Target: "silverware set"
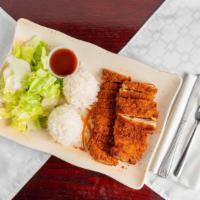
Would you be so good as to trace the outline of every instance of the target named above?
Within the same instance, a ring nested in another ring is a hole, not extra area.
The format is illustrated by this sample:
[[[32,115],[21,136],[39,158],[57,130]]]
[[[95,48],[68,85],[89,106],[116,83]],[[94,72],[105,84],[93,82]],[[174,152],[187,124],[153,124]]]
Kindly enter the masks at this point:
[[[172,167],[174,162],[174,158],[176,153],[176,150],[183,132],[183,131],[188,119],[188,117],[192,109],[196,109],[194,116],[195,121],[191,130],[190,131],[189,138],[179,159],[173,171],[174,176],[180,176],[184,165],[186,161],[189,151],[197,129],[200,121],[200,103],[199,101],[197,106],[194,102],[197,102],[199,97],[200,85],[200,75],[198,75],[195,83],[186,106],[178,128],[176,133],[171,143],[169,148],[162,161],[158,171],[157,174],[163,178],[167,178],[172,171]]]

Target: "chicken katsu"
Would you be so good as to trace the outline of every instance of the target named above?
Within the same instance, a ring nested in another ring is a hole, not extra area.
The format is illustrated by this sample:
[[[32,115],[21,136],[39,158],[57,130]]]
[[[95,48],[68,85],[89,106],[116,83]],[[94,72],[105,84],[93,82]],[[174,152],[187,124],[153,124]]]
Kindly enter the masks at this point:
[[[102,75],[102,83],[100,87],[100,90],[98,94],[98,100],[93,107],[91,113],[91,119],[93,127],[91,131],[91,135],[88,144],[88,149],[92,157],[96,160],[105,164],[110,165],[117,165],[117,159],[113,157],[110,153],[111,149],[114,145],[113,134],[113,129],[115,121],[116,115],[115,109],[116,99],[118,92],[124,80],[128,82],[129,78],[123,75],[104,69]]]
[[[132,164],[136,164],[138,160],[140,160],[142,157],[147,148],[148,144],[148,132],[152,130],[153,126],[145,124],[144,123],[131,120],[120,115],[118,115],[116,120],[114,134],[114,140],[115,144],[113,148],[112,149],[112,155],[118,159],[122,161],[127,162]]]
[[[100,87],[101,89],[112,90],[117,91],[117,93],[120,87],[121,89],[121,83],[116,82],[112,82],[106,81],[107,82],[103,82]]]
[[[157,88],[152,84],[146,83],[135,82],[127,81],[124,83],[123,84],[121,90],[120,88],[119,96],[126,98],[143,99],[149,100],[153,100],[154,99],[157,92]]]
[[[147,119],[157,120],[159,113],[157,109],[157,103],[154,101],[147,100],[141,99],[128,98],[118,97],[117,99],[116,108],[116,112],[120,113],[121,114],[125,114],[132,117],[137,117]]]
[[[151,100],[155,99],[154,98],[154,94],[148,94],[137,91],[132,90],[120,89],[119,96],[126,98],[142,99]]]
[[[148,146],[148,134],[153,134],[156,129],[156,123],[159,114],[157,110],[157,104],[154,100],[155,96],[157,92],[157,88],[154,85],[145,83],[133,82],[129,81],[122,84],[122,89],[120,89],[118,96],[116,99],[116,111],[117,117],[115,122],[114,131],[114,146],[111,151],[112,155],[121,161],[128,162],[132,164],[136,164],[142,157]],[[138,96],[132,95],[125,96],[121,95],[124,90],[129,93],[131,92],[139,94]]]
[[[136,82],[131,81],[130,77],[125,76],[115,72],[103,68],[102,79],[102,83],[97,98],[98,99],[91,110],[90,117],[92,123],[92,127],[88,144],[88,149],[92,157],[99,162],[109,165],[117,165],[119,160],[125,162],[136,164],[143,156],[148,146],[148,135],[154,133],[156,129],[159,113],[157,109],[157,104],[154,100],[157,92],[157,88],[153,84]]]
[[[122,88],[122,89],[133,90],[139,92],[141,92],[145,94],[150,94],[155,95],[157,92],[157,87],[156,89],[155,85],[148,83],[146,83],[136,82],[127,81],[123,83]]]
[[[124,75],[118,73],[107,69],[103,69],[102,76],[102,80],[105,82],[109,82],[114,83],[112,82],[117,83],[122,83],[126,81],[129,81],[130,79],[131,78]]]

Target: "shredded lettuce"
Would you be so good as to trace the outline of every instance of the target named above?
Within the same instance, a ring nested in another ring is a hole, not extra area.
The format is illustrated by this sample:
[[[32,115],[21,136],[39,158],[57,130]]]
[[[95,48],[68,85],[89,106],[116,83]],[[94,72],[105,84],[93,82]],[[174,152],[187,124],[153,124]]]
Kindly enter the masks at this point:
[[[33,59],[34,54],[41,41],[39,37],[36,36],[34,37],[30,40],[25,43],[21,46],[21,53],[20,58],[22,58],[22,59],[27,61],[28,62],[29,62],[30,64]]]
[[[5,81],[3,76],[0,77],[0,96],[3,105],[0,109],[0,118],[5,118],[9,120],[10,126],[22,132],[29,130],[29,128],[45,128],[46,124],[47,118],[50,112],[59,102],[62,97],[61,90],[62,92],[62,80],[58,78],[51,74],[47,68],[48,49],[46,44],[38,36],[34,36],[32,39],[22,44],[16,43],[12,50],[12,55],[17,58],[25,61],[29,63],[31,70],[21,81],[22,87],[18,90],[13,92],[13,91],[4,90],[5,88]]]
[[[24,80],[23,82],[22,82],[25,89],[30,93],[39,94],[42,98],[42,102],[49,100],[51,100],[52,103],[50,105],[46,106],[44,105],[43,107],[45,111],[49,108],[51,108],[58,104],[59,99],[61,96],[61,86],[60,81],[48,71],[43,69],[39,69],[39,70],[31,72]]]
[[[12,50],[12,54],[17,58],[23,59],[29,63],[30,63],[32,70],[34,70],[34,71],[42,68],[46,68],[47,62],[48,50],[47,46],[38,36],[34,36],[32,39],[20,45],[19,43],[16,43],[13,49]]]
[[[41,103],[41,97],[38,95],[31,93],[26,93],[21,95],[18,101],[18,104],[11,110],[12,120],[11,125],[12,127],[24,132],[29,127],[27,126],[31,123],[34,123],[37,127],[38,125],[38,121],[39,117],[43,114],[43,111]]]

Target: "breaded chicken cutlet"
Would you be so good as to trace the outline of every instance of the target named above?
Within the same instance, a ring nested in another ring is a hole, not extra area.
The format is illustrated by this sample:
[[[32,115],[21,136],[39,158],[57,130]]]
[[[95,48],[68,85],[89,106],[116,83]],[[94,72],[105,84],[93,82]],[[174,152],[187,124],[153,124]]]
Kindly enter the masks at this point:
[[[98,101],[94,105],[91,112],[91,119],[93,127],[92,129],[90,138],[88,144],[88,149],[92,157],[96,160],[102,163],[109,165],[117,165],[117,159],[113,157],[110,153],[111,149],[114,145],[113,132],[113,127],[115,122],[116,114],[115,110],[116,100],[117,95],[123,81],[130,80],[126,76],[116,73],[106,69],[104,69],[102,75],[102,83],[100,87],[100,90],[98,94]]]
[[[111,151],[112,155],[116,158],[122,161],[131,163],[132,164],[136,164],[142,157],[148,146],[148,134],[152,134],[156,129],[156,122],[158,118],[157,103],[153,101],[157,92],[157,89],[154,85],[145,83],[131,82],[130,81],[122,84],[122,86],[116,99],[116,109],[117,117],[115,122],[114,131],[114,146]]]
[[[157,110],[157,104],[154,100],[157,92],[157,88],[153,84],[136,82],[132,82],[130,78],[115,72],[103,68],[102,79],[102,83],[97,97],[98,101],[94,105],[91,111],[90,118],[93,126],[92,127],[91,134],[88,143],[88,149],[92,157],[99,162],[109,165],[117,165],[118,160],[132,164],[136,164],[143,156],[148,146],[148,135],[154,133],[156,129],[158,116],[159,114]]]
[[[118,93],[118,91],[121,87],[121,83],[116,82],[112,82],[106,81],[107,82],[103,82],[100,87],[102,90],[110,90],[117,91]]]
[[[131,117],[135,117],[142,118],[146,119],[157,120],[158,118],[159,113],[157,109],[157,103],[154,101],[146,100],[142,99],[126,98],[121,97],[117,97],[116,110],[116,112],[122,114],[127,115]]]
[[[152,84],[147,83],[133,82],[127,81],[125,82],[124,82],[121,89],[120,88],[119,96],[126,98],[143,99],[149,100],[153,100],[154,99],[157,92],[157,88]]]
[[[123,83],[122,88],[123,89],[131,90],[139,92],[146,94],[150,94],[155,95],[157,92],[157,87],[156,89],[155,85],[148,83],[146,83],[136,82],[127,81]]]
[[[107,69],[103,69],[102,76],[102,78],[103,82],[122,83],[126,81],[130,81],[130,77],[128,77],[124,75],[118,73]]]
[[[116,120],[114,134],[114,140],[115,144],[111,151],[113,156],[118,159],[122,161],[127,162],[132,164],[136,164],[142,157],[148,146],[148,132],[153,130],[154,129],[152,125],[147,126],[146,124],[132,120],[126,118],[120,115],[118,115]]]

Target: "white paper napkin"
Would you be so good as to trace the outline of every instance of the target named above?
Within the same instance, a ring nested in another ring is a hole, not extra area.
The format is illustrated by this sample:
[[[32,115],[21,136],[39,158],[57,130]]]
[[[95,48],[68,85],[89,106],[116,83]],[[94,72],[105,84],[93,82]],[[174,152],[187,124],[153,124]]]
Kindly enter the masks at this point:
[[[29,180],[36,172],[47,160],[50,157],[47,154],[29,149],[15,143],[7,140],[0,137],[0,200],[8,200],[12,199],[15,195]],[[15,21],[0,8],[0,30],[1,28],[0,35],[0,66],[1,66],[4,58],[7,54],[9,50],[12,41],[15,28]]]
[[[175,71],[181,74],[185,72],[192,73],[200,73],[200,1],[196,0],[168,0],[157,10],[155,14],[151,17],[134,37],[130,41],[121,52],[121,54],[134,58],[160,69],[170,71]],[[196,200],[200,199],[200,159],[199,154],[200,130],[197,130],[197,133],[191,149],[185,166],[183,169],[182,175],[178,180],[171,175],[168,179],[164,179],[157,176],[150,172],[146,181],[147,185],[163,197],[172,200],[180,200],[189,199]],[[179,143],[184,144],[188,136],[188,132],[191,128],[194,118],[193,118],[195,110],[193,108],[189,117],[190,120]],[[183,149],[183,145],[179,145],[177,152],[178,156]]]
[[[169,148],[174,137],[178,129],[180,122],[181,124],[182,117],[186,107],[188,101],[197,78],[197,76],[188,74],[190,75],[185,75],[183,79],[183,83],[178,95],[173,106],[167,122],[165,131],[155,155],[150,169],[152,172],[157,173],[164,157],[167,153],[168,149]]]

